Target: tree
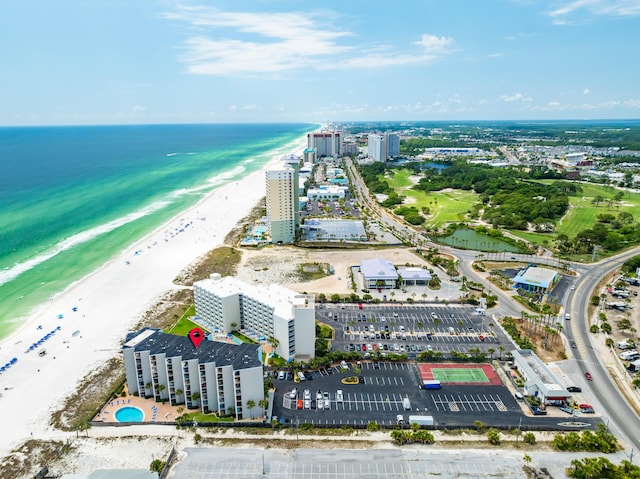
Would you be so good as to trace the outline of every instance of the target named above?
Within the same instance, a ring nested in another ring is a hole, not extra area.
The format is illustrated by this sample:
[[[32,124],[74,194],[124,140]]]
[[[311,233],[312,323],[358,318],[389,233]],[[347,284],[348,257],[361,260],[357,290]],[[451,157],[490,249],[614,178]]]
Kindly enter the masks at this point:
[[[258,402],[258,405],[262,408],[263,412],[263,417],[266,413],[266,410],[268,407],[269,402],[268,399],[264,398]]]
[[[247,408],[249,411],[249,415],[252,416],[251,411],[256,406],[256,402],[254,400],[250,399],[251,400],[247,400],[246,404]]]
[[[150,467],[150,471],[152,472],[161,473],[164,469],[166,465],[166,462],[159,459],[156,459],[151,462]]]
[[[500,444],[501,440],[500,439],[500,435],[499,431],[493,428],[492,428],[488,430],[487,435],[488,442],[493,445],[497,445]]]

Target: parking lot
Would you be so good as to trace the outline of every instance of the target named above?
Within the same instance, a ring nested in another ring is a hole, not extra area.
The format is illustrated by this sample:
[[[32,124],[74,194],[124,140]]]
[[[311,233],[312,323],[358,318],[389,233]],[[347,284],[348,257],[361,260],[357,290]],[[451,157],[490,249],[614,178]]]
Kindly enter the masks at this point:
[[[410,414],[428,415],[433,416],[437,427],[472,425],[477,419],[486,424],[514,426],[521,421],[537,421],[541,418],[531,418],[524,415],[519,403],[505,385],[445,385],[439,390],[426,390],[421,388],[421,379],[415,364],[410,362],[362,361],[355,371],[352,362],[345,371],[338,365],[308,373],[309,379],[296,383],[291,379],[275,379],[276,391],[273,414],[281,423],[294,425],[308,423],[318,427],[329,426],[365,426],[370,420],[385,426],[397,425],[397,415],[403,415],[406,421]],[[341,379],[354,375],[360,376],[360,383],[352,385],[343,384]],[[308,390],[309,401],[305,400],[305,390]]]
[[[336,329],[331,348],[346,351],[360,351],[366,358],[376,350],[383,356],[392,352],[414,356],[423,351],[439,352],[447,356],[450,352],[467,353],[472,349],[481,351],[489,357],[500,352],[501,344],[506,349],[512,346],[487,316],[476,314],[476,307],[456,305],[447,306],[443,305],[416,306],[408,305],[362,305],[362,309],[357,305],[328,305],[316,311],[316,318]]]

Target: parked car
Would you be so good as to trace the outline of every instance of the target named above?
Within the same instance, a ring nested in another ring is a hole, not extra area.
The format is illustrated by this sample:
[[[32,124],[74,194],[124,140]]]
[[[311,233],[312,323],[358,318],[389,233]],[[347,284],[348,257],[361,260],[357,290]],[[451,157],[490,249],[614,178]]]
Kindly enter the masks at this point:
[[[580,387],[574,386],[569,386],[571,387],[567,387],[567,391],[570,392],[578,393],[582,392],[582,389]]]
[[[547,411],[545,410],[543,410],[537,407],[533,407],[532,410],[533,414],[536,415],[547,415]]]
[[[589,404],[584,403],[579,405],[580,411],[583,413],[593,413],[595,412],[593,407]]]
[[[564,405],[566,406],[561,406],[559,409],[564,412],[568,414],[574,415],[574,410],[572,407],[568,406]]]
[[[339,389],[336,393],[336,402],[343,402],[343,391]]]
[[[297,396],[297,388],[293,388],[293,390],[288,394],[290,394],[290,398],[295,399]]]
[[[585,378],[590,381],[594,380],[593,379],[592,376],[589,372],[585,372]]]

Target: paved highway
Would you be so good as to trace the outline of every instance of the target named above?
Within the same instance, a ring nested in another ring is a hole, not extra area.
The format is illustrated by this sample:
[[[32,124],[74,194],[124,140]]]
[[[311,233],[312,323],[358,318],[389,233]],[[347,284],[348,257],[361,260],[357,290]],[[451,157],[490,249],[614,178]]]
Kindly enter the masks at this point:
[[[567,304],[571,305],[572,321],[565,321],[565,333],[569,339],[575,341],[577,347],[572,350],[578,365],[578,369],[583,376],[587,371],[592,375],[593,379],[590,389],[602,405],[606,405],[607,415],[635,449],[640,449],[640,418],[627,402],[623,395],[619,392],[616,385],[602,365],[603,358],[598,357],[598,352],[592,347],[591,340],[603,340],[591,334],[588,329],[588,308],[593,292],[604,275],[620,267],[622,263],[631,257],[640,253],[640,249],[636,248],[611,258],[593,264],[589,272],[581,276],[577,281],[575,291],[571,291]]]

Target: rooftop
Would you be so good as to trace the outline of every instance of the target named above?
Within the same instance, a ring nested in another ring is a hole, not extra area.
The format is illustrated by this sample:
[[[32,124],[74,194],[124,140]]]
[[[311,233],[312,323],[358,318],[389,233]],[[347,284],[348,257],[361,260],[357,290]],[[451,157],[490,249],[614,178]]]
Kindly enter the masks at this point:
[[[183,360],[197,359],[200,364],[214,362],[218,366],[232,365],[236,369],[243,369],[261,366],[259,345],[251,344],[245,344],[237,345],[203,340],[197,349],[188,337],[163,333],[160,329],[146,328],[137,332],[132,332],[127,335],[123,349],[132,348],[136,351],[149,351],[150,355],[163,354],[168,358],[179,357]]]

